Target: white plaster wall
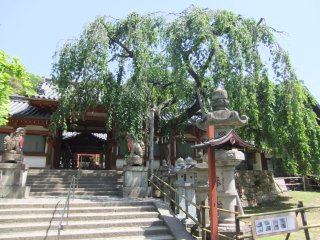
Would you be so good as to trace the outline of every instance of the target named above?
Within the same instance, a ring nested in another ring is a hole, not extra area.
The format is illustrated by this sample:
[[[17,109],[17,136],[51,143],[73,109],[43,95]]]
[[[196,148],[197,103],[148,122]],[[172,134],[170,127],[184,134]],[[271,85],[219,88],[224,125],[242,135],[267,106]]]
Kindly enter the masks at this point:
[[[44,156],[24,156],[25,162],[28,164],[29,168],[45,168],[46,164],[46,157]]]
[[[32,168],[32,167],[37,168],[45,168],[46,164],[46,157],[44,156],[24,156],[25,161],[28,165],[28,166]],[[2,160],[2,155],[0,155],[0,163]]]

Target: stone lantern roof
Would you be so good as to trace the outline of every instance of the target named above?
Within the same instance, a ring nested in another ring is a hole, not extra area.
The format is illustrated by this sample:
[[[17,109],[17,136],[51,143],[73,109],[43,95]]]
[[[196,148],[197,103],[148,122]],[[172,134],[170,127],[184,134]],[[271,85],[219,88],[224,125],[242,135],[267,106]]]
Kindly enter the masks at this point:
[[[233,130],[232,130],[224,136],[220,138],[212,139],[210,139],[200,144],[194,145],[194,148],[200,149],[212,147],[216,149],[222,149],[241,148],[254,148],[254,145],[251,144],[246,142],[238,136],[236,132]]]
[[[211,110],[202,117],[202,119],[196,121],[196,126],[201,129],[205,131],[208,125],[213,125],[217,128],[228,129],[234,129],[242,127],[248,123],[248,117],[245,115],[240,116],[237,111],[233,111],[228,109],[229,103],[227,91],[223,89],[219,88],[213,92],[211,106]]]

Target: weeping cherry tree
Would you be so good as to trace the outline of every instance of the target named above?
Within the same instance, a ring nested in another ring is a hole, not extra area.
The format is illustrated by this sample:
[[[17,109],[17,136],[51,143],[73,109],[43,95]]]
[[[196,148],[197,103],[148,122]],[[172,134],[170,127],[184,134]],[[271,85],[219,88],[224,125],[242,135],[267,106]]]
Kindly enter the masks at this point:
[[[238,133],[248,141],[254,141],[258,150],[269,152],[276,156],[281,154],[287,171],[296,174],[311,174],[320,172],[320,128],[317,122],[317,117],[312,109],[316,102],[296,75],[290,61],[288,53],[280,46],[275,37],[279,32],[267,25],[263,19],[256,20],[222,10],[216,11],[192,6],[181,13],[162,15],[156,13],[143,15],[132,13],[122,20],[109,17],[99,17],[83,30],[78,39],[68,42],[56,53],[53,68],[53,81],[58,87],[61,97],[59,108],[53,116],[52,121],[53,130],[59,127],[66,128],[67,120],[76,123],[87,110],[102,104],[106,110],[106,129],[116,128],[117,132],[126,131],[141,137],[145,134],[151,107],[156,109],[156,121],[158,128],[158,134],[177,134],[174,130],[183,128],[191,117],[200,111],[200,100],[195,91],[199,91],[205,110],[210,111],[210,96],[219,85],[228,91],[231,104],[230,108],[249,116],[249,124]],[[166,119],[160,116],[171,116]]]

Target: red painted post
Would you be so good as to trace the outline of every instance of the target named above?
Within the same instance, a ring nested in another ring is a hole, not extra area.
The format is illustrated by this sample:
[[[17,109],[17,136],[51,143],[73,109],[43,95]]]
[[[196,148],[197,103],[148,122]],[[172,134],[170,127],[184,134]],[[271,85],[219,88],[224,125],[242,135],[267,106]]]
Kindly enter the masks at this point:
[[[210,217],[210,222],[211,236],[211,240],[218,240],[218,219],[217,202],[217,198],[216,177],[216,172],[215,157],[215,153],[213,148],[209,147],[208,150],[208,167],[209,189],[209,195]],[[207,128],[207,134],[209,139],[215,138],[214,137],[214,126],[210,124]]]

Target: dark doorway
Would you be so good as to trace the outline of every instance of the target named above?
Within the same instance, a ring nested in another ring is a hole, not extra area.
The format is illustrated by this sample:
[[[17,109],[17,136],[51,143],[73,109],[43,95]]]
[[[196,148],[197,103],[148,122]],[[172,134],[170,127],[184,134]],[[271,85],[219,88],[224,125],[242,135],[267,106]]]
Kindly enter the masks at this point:
[[[107,146],[107,134],[95,133],[84,133],[68,132],[63,134],[61,150],[60,168],[71,168],[92,169],[106,169],[107,164],[105,163],[106,158],[105,158]]]

